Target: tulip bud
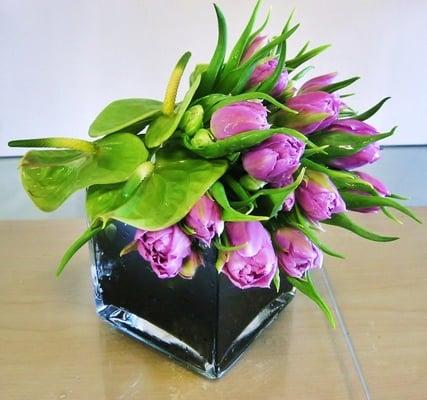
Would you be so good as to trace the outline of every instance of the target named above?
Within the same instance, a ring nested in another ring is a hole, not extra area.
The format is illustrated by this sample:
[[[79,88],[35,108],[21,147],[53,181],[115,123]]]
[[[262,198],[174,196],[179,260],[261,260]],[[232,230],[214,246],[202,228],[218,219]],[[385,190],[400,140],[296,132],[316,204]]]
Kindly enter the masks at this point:
[[[301,141],[294,137],[283,134],[276,134],[245,153],[242,158],[243,167],[249,175],[257,179],[271,183],[274,187],[280,187],[285,184],[300,165],[300,159],[304,152],[305,144]]]
[[[336,168],[349,170],[373,163],[379,159],[380,155],[380,146],[376,143],[371,143],[361,150],[349,156],[341,157],[329,161],[329,165],[330,165]],[[374,135],[378,133],[376,129],[365,122],[352,119],[346,119],[344,120],[340,120],[336,122],[328,128],[328,131],[338,131],[347,133],[353,135]]]
[[[212,132],[216,139],[220,140],[233,135],[252,130],[261,130],[268,129],[270,126],[267,121],[267,108],[263,106],[261,102],[255,101],[243,101],[230,104],[219,109],[214,112],[211,119],[210,126]]]
[[[287,227],[283,227],[275,232],[274,236],[274,240],[276,244],[278,261],[280,266],[288,276],[299,278],[302,278],[309,269],[321,268],[323,260],[323,253],[301,232],[299,230]]]
[[[187,135],[192,136],[201,128],[203,127],[203,113],[204,113],[202,105],[195,105],[186,110],[180,122],[179,126]]]
[[[261,223],[257,221],[249,222],[231,222],[226,224],[226,230],[231,245],[242,247],[231,252],[221,271],[226,274],[232,283],[237,287],[243,289],[255,287],[265,288],[269,287],[277,270],[277,259],[272,244],[270,236]]]
[[[191,144],[195,147],[197,148],[199,147],[203,147],[212,143],[213,143],[213,139],[211,134],[208,129],[204,129],[202,128],[197,131],[191,140]]]
[[[259,50],[266,45],[268,41],[268,37],[266,36],[257,36],[249,45],[246,49],[241,59],[241,64],[243,63],[249,59]]]
[[[310,170],[306,172],[306,176],[301,184],[296,191],[296,199],[299,205],[301,206],[308,218],[314,221],[320,221],[331,218],[332,214],[339,213],[346,211],[346,205],[335,186],[325,174]]]
[[[298,95],[305,93],[321,91],[327,86],[328,86],[333,83],[334,80],[337,74],[336,71],[335,73],[331,73],[315,77],[309,80],[302,85],[298,92]]]
[[[359,171],[354,173],[359,176],[359,178],[366,182],[371,184],[376,191],[377,191],[379,196],[384,197],[390,196],[391,194],[390,190],[378,179],[364,172]],[[356,208],[351,210],[364,213],[374,213],[379,211],[381,207],[373,206],[375,207]],[[362,194],[358,190],[357,193]]]
[[[144,259],[149,262],[154,273],[161,279],[174,277],[179,273],[182,267],[183,261],[191,252],[191,243],[188,237],[181,231],[177,225],[174,225],[158,231],[153,231],[137,230],[135,237],[137,244],[137,250]]]
[[[224,228],[224,223],[221,219],[221,212],[217,204],[207,196],[203,195],[192,208],[186,217],[185,221],[186,225],[194,231],[195,236],[208,246],[210,246],[212,238],[216,235],[220,235]]]
[[[247,87],[249,89],[257,86],[262,83],[271,76],[274,72],[278,64],[278,61],[275,57],[257,65],[252,74],[248,82]],[[288,84],[288,72],[286,71],[282,71],[275,85],[271,91],[270,95],[277,97],[281,95],[284,91]]]
[[[281,211],[286,212],[290,212],[292,209],[295,203],[295,194],[293,191],[292,193],[288,195],[284,201],[282,206]]]
[[[249,175],[244,175],[239,179],[239,183],[246,189],[250,191],[256,191],[260,189],[266,185],[266,182],[256,179]]]
[[[202,260],[198,252],[194,250],[192,250],[190,255],[184,260],[181,270],[180,269],[179,274],[182,278],[188,279],[192,279],[200,265],[201,267],[202,265]]]
[[[287,100],[286,105],[299,113],[293,114],[285,110],[278,111],[274,116],[274,124],[280,126],[284,126],[296,129],[305,134],[307,134],[324,129],[337,120],[341,103],[340,99],[336,95],[318,91],[320,92],[312,92],[298,95]]]

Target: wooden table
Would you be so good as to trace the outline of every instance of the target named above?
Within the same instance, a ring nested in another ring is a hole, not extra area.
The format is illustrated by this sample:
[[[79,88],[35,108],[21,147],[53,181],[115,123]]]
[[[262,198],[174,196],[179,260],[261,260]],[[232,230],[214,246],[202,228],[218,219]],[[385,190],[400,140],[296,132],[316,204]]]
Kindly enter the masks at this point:
[[[24,399],[125,399],[170,400],[247,399],[363,399],[362,390],[340,330],[333,332],[328,328],[321,313],[305,298],[298,296],[278,320],[261,335],[234,369],[220,381],[209,381],[182,368],[161,355],[130,339],[98,320],[94,310],[89,273],[87,249],[82,250],[73,260],[59,280],[54,277],[55,266],[65,248],[84,227],[84,221],[73,220],[0,222],[1,266],[0,289],[0,398],[5,400]],[[379,244],[359,239],[344,231],[331,229],[323,237],[331,246],[347,255],[345,262],[328,258],[325,264],[373,399],[427,399],[427,226],[406,221],[404,226],[393,225],[380,216],[359,215],[356,220],[380,232],[400,235],[402,239],[395,243]],[[427,208],[415,210],[427,222]]]

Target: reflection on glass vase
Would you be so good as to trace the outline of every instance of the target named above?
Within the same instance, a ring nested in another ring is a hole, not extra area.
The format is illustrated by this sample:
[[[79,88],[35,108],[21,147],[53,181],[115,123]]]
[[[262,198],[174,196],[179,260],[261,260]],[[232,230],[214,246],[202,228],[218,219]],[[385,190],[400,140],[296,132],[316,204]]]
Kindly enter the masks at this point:
[[[120,257],[120,251],[134,238],[135,228],[119,222],[114,222],[92,240],[90,247],[92,255],[92,272],[97,313],[102,318],[123,332],[139,340],[160,351],[189,368],[213,379],[221,377],[238,359],[246,348],[255,338],[279,313],[290,302],[294,295],[294,291],[287,281],[282,279],[279,293],[275,288],[267,289],[257,288],[242,290],[233,286],[225,275],[216,271],[215,264],[217,251],[214,247],[201,249],[204,267],[199,268],[192,279],[184,279],[180,277],[169,279],[159,279],[152,271],[149,265],[136,251]]]

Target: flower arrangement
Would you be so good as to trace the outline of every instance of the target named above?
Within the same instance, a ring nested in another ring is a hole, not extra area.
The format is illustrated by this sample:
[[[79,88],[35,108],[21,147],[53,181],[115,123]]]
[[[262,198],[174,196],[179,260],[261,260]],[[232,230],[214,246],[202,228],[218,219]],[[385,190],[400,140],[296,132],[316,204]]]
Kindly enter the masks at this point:
[[[219,250],[215,268],[240,289],[279,287],[281,273],[295,287],[316,302],[330,322],[334,324],[332,312],[317,291],[310,276],[311,269],[321,268],[324,254],[342,258],[318,239],[321,224],[333,225],[347,229],[366,239],[382,242],[398,239],[371,232],[352,221],[349,211],[372,213],[380,211],[393,220],[398,220],[389,209],[395,209],[418,221],[412,212],[396,201],[403,198],[390,192],[378,179],[356,169],[379,160],[379,141],[392,135],[396,129],[381,134],[365,121],[379,110],[388,99],[384,99],[365,112],[357,113],[348,104],[346,95],[336,93],[357,81],[357,77],[336,81],[336,74],[326,74],[298,84],[310,67],[302,68],[303,64],[324,51],[328,45],[309,49],[307,44],[291,59],[287,53],[287,42],[299,27],[289,18],[280,34],[270,40],[261,34],[269,18],[254,31],[255,20],[260,4],[259,0],[244,30],[226,59],[226,22],[220,9],[215,5],[218,28],[218,42],[209,64],[198,64],[191,75],[189,88],[181,102],[176,102],[177,89],[190,56],[188,52],[180,58],[171,75],[163,101],[140,98],[117,100],[107,106],[90,126],[89,133],[93,141],[65,138],[49,138],[11,141],[9,145],[15,147],[41,147],[49,150],[30,150],[21,161],[22,184],[36,206],[45,211],[55,210],[76,190],[87,189],[86,208],[91,226],[67,249],[58,267],[58,275],[76,251],[115,220],[134,226],[137,230],[133,241],[122,250],[122,255],[136,250],[161,280],[180,276],[190,280],[201,266],[200,247],[213,245]]]

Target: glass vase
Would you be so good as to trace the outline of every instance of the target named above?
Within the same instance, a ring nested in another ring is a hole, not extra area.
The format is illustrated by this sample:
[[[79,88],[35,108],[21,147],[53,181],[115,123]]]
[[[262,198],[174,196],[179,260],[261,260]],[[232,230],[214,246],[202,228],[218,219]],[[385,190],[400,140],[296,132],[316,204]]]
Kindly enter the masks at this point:
[[[280,290],[255,288],[242,290],[234,286],[224,274],[217,272],[215,265],[217,250],[213,247],[200,247],[204,266],[199,267],[193,279],[185,279],[179,276],[169,279],[159,279],[152,271],[149,264],[136,251],[120,257],[120,251],[133,240],[135,233],[134,227],[119,222],[115,222],[91,240],[92,273],[97,313],[101,318],[128,335],[158,350],[189,368],[211,379],[219,378],[235,363],[248,346],[263,329],[277,317],[294,296],[294,291],[287,281],[281,280]]]

